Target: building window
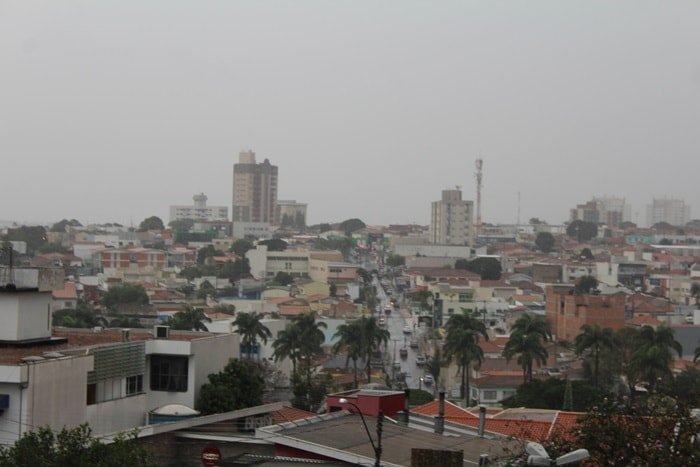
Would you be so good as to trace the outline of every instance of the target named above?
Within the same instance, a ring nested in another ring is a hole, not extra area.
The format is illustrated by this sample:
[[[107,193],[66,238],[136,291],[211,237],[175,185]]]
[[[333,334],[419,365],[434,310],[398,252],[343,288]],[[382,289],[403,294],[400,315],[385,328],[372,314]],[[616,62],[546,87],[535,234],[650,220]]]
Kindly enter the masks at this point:
[[[472,296],[472,294],[468,293],[460,293],[459,296],[459,302],[467,302],[471,300]]]
[[[184,356],[151,355],[151,360],[150,369],[151,373],[150,378],[150,389],[156,391],[186,392],[188,385],[188,358]]]
[[[133,376],[127,377],[126,382],[126,396],[138,394],[143,392],[143,375],[135,375]]]
[[[92,405],[96,404],[97,400],[96,399],[96,393],[97,385],[94,383],[87,385],[87,399],[86,401],[87,405]]]
[[[497,398],[497,391],[493,390],[484,390],[483,392],[483,396],[484,400],[496,400]]]

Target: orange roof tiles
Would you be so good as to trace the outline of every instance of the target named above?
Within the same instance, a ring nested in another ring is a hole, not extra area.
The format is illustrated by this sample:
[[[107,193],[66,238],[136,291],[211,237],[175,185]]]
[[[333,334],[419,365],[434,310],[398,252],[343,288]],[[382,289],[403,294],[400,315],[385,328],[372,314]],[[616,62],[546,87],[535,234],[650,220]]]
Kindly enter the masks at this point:
[[[272,412],[272,416],[275,423],[280,423],[291,422],[311,417],[316,415],[316,414],[299,409],[285,406],[278,410]]]

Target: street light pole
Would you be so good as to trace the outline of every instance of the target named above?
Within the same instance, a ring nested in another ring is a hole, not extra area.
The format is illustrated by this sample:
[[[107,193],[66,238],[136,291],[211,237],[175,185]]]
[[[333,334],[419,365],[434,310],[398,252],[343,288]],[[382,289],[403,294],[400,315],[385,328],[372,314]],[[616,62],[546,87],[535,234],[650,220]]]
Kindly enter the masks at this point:
[[[361,410],[357,405],[346,398],[340,398],[338,403],[351,405],[356,409],[358,414],[359,414],[364,427],[372,447],[375,453],[375,467],[380,467],[381,465],[382,444],[383,420],[384,416],[382,411],[379,411],[376,427],[377,439],[377,444],[375,445],[374,441],[369,431],[367,423]]]

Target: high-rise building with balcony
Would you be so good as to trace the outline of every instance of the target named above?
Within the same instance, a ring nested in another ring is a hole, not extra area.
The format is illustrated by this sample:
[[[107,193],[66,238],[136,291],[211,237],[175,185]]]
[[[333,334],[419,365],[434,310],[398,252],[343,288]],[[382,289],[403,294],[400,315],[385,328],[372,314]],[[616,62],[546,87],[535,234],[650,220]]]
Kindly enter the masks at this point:
[[[267,158],[261,163],[256,163],[255,153],[250,150],[240,152],[238,163],[234,164],[233,173],[232,222],[274,223],[276,213],[278,185],[278,167],[271,164]]]
[[[664,222],[674,226],[684,226],[690,219],[690,206],[686,204],[684,200],[669,198],[664,198],[660,199],[653,199],[651,204],[647,206],[647,222],[648,226],[652,226],[657,223]]]
[[[473,220],[474,212],[474,205],[473,201],[462,200],[462,193],[460,188],[443,190],[441,200],[432,202],[431,211],[431,217],[430,238],[432,243],[437,244],[466,245],[472,245],[474,238],[474,224]]]

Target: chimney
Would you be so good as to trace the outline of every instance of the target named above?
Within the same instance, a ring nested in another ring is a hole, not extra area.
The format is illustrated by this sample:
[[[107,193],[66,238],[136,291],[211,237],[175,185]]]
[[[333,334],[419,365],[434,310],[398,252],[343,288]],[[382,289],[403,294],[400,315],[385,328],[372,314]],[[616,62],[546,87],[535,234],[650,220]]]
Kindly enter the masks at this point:
[[[402,425],[408,426],[410,418],[410,389],[404,389],[404,407],[403,412],[401,416],[401,420],[400,420]]]
[[[478,433],[479,437],[483,437],[484,435],[485,418],[486,412],[486,406],[484,405],[480,405],[479,408],[479,416]]]
[[[445,392],[440,390],[439,397],[438,415],[435,419],[435,426],[434,430],[436,434],[443,434],[444,430],[444,425],[445,403]]]

